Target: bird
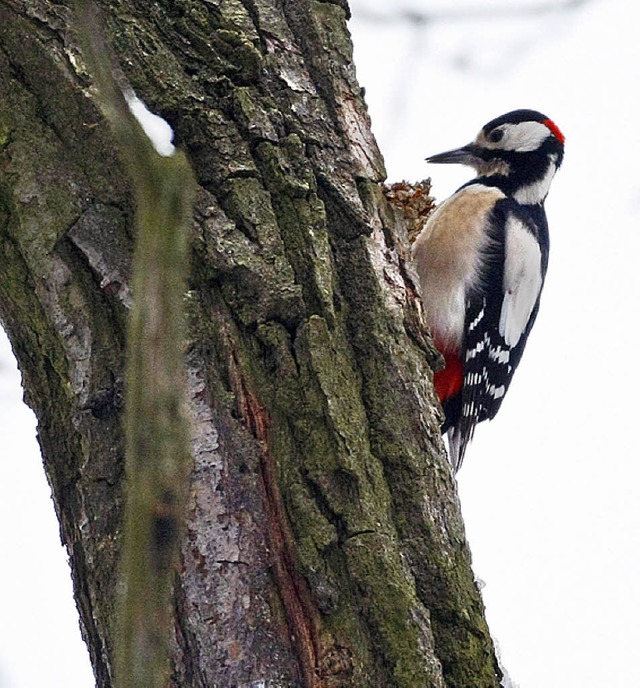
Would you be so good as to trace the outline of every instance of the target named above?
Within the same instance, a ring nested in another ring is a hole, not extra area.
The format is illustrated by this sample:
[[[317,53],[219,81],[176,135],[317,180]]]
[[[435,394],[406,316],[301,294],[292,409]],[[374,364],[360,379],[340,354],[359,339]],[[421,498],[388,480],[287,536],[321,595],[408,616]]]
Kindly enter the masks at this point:
[[[478,175],[462,186],[431,214],[412,246],[412,259],[425,309],[425,318],[435,344],[444,358],[445,368],[434,373],[434,386],[444,412],[443,433],[448,435],[450,461],[455,475],[460,468],[477,424],[495,417],[506,395],[538,312],[549,259],[549,231],[544,205],[552,181],[563,160],[565,138],[558,126],[544,114],[531,109],[518,109],[496,118],[484,125],[473,142],[459,148],[428,157],[428,163],[469,165]]]

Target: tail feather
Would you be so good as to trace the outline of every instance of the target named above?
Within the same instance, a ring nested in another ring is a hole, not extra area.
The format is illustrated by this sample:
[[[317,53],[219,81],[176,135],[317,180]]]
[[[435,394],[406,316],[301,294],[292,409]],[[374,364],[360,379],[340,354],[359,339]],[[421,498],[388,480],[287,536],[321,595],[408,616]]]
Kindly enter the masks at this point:
[[[475,428],[475,423],[458,423],[454,426],[449,428],[447,433],[449,448],[449,457],[453,468],[454,474],[460,469],[463,461],[467,446],[473,436]]]

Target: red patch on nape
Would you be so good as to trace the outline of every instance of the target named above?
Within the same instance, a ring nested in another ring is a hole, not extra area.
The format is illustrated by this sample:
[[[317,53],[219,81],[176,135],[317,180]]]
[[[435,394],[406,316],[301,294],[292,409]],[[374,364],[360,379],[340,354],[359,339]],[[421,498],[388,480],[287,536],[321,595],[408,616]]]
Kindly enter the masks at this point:
[[[543,123],[554,135],[563,145],[565,141],[565,137],[557,125],[550,119],[546,119],[541,122]]]
[[[444,352],[445,366],[443,370],[437,371],[434,375],[434,386],[441,403],[457,394],[462,387],[464,376],[462,361],[459,355],[454,353]]]

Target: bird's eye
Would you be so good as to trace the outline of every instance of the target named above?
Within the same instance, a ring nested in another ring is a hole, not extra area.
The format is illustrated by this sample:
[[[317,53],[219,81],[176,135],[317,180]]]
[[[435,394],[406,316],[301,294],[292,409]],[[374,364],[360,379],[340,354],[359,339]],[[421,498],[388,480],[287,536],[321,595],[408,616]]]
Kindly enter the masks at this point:
[[[504,135],[504,131],[501,129],[493,129],[487,136],[488,141],[494,143],[498,143],[502,139]]]

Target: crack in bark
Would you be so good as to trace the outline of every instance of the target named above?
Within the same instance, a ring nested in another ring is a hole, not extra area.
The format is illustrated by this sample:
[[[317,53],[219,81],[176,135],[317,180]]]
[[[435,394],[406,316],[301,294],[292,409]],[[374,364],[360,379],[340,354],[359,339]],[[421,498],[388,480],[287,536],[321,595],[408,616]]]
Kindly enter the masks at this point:
[[[228,363],[240,417],[260,445],[259,473],[264,494],[267,536],[272,559],[272,570],[285,612],[291,640],[299,661],[299,666],[305,688],[320,688],[321,684],[317,669],[319,652],[315,618],[319,615],[314,608],[306,582],[298,572],[295,563],[295,549],[293,536],[290,530],[276,474],[277,470],[276,461],[269,447],[269,420],[267,412],[252,392],[239,370],[238,363],[232,355]]]

